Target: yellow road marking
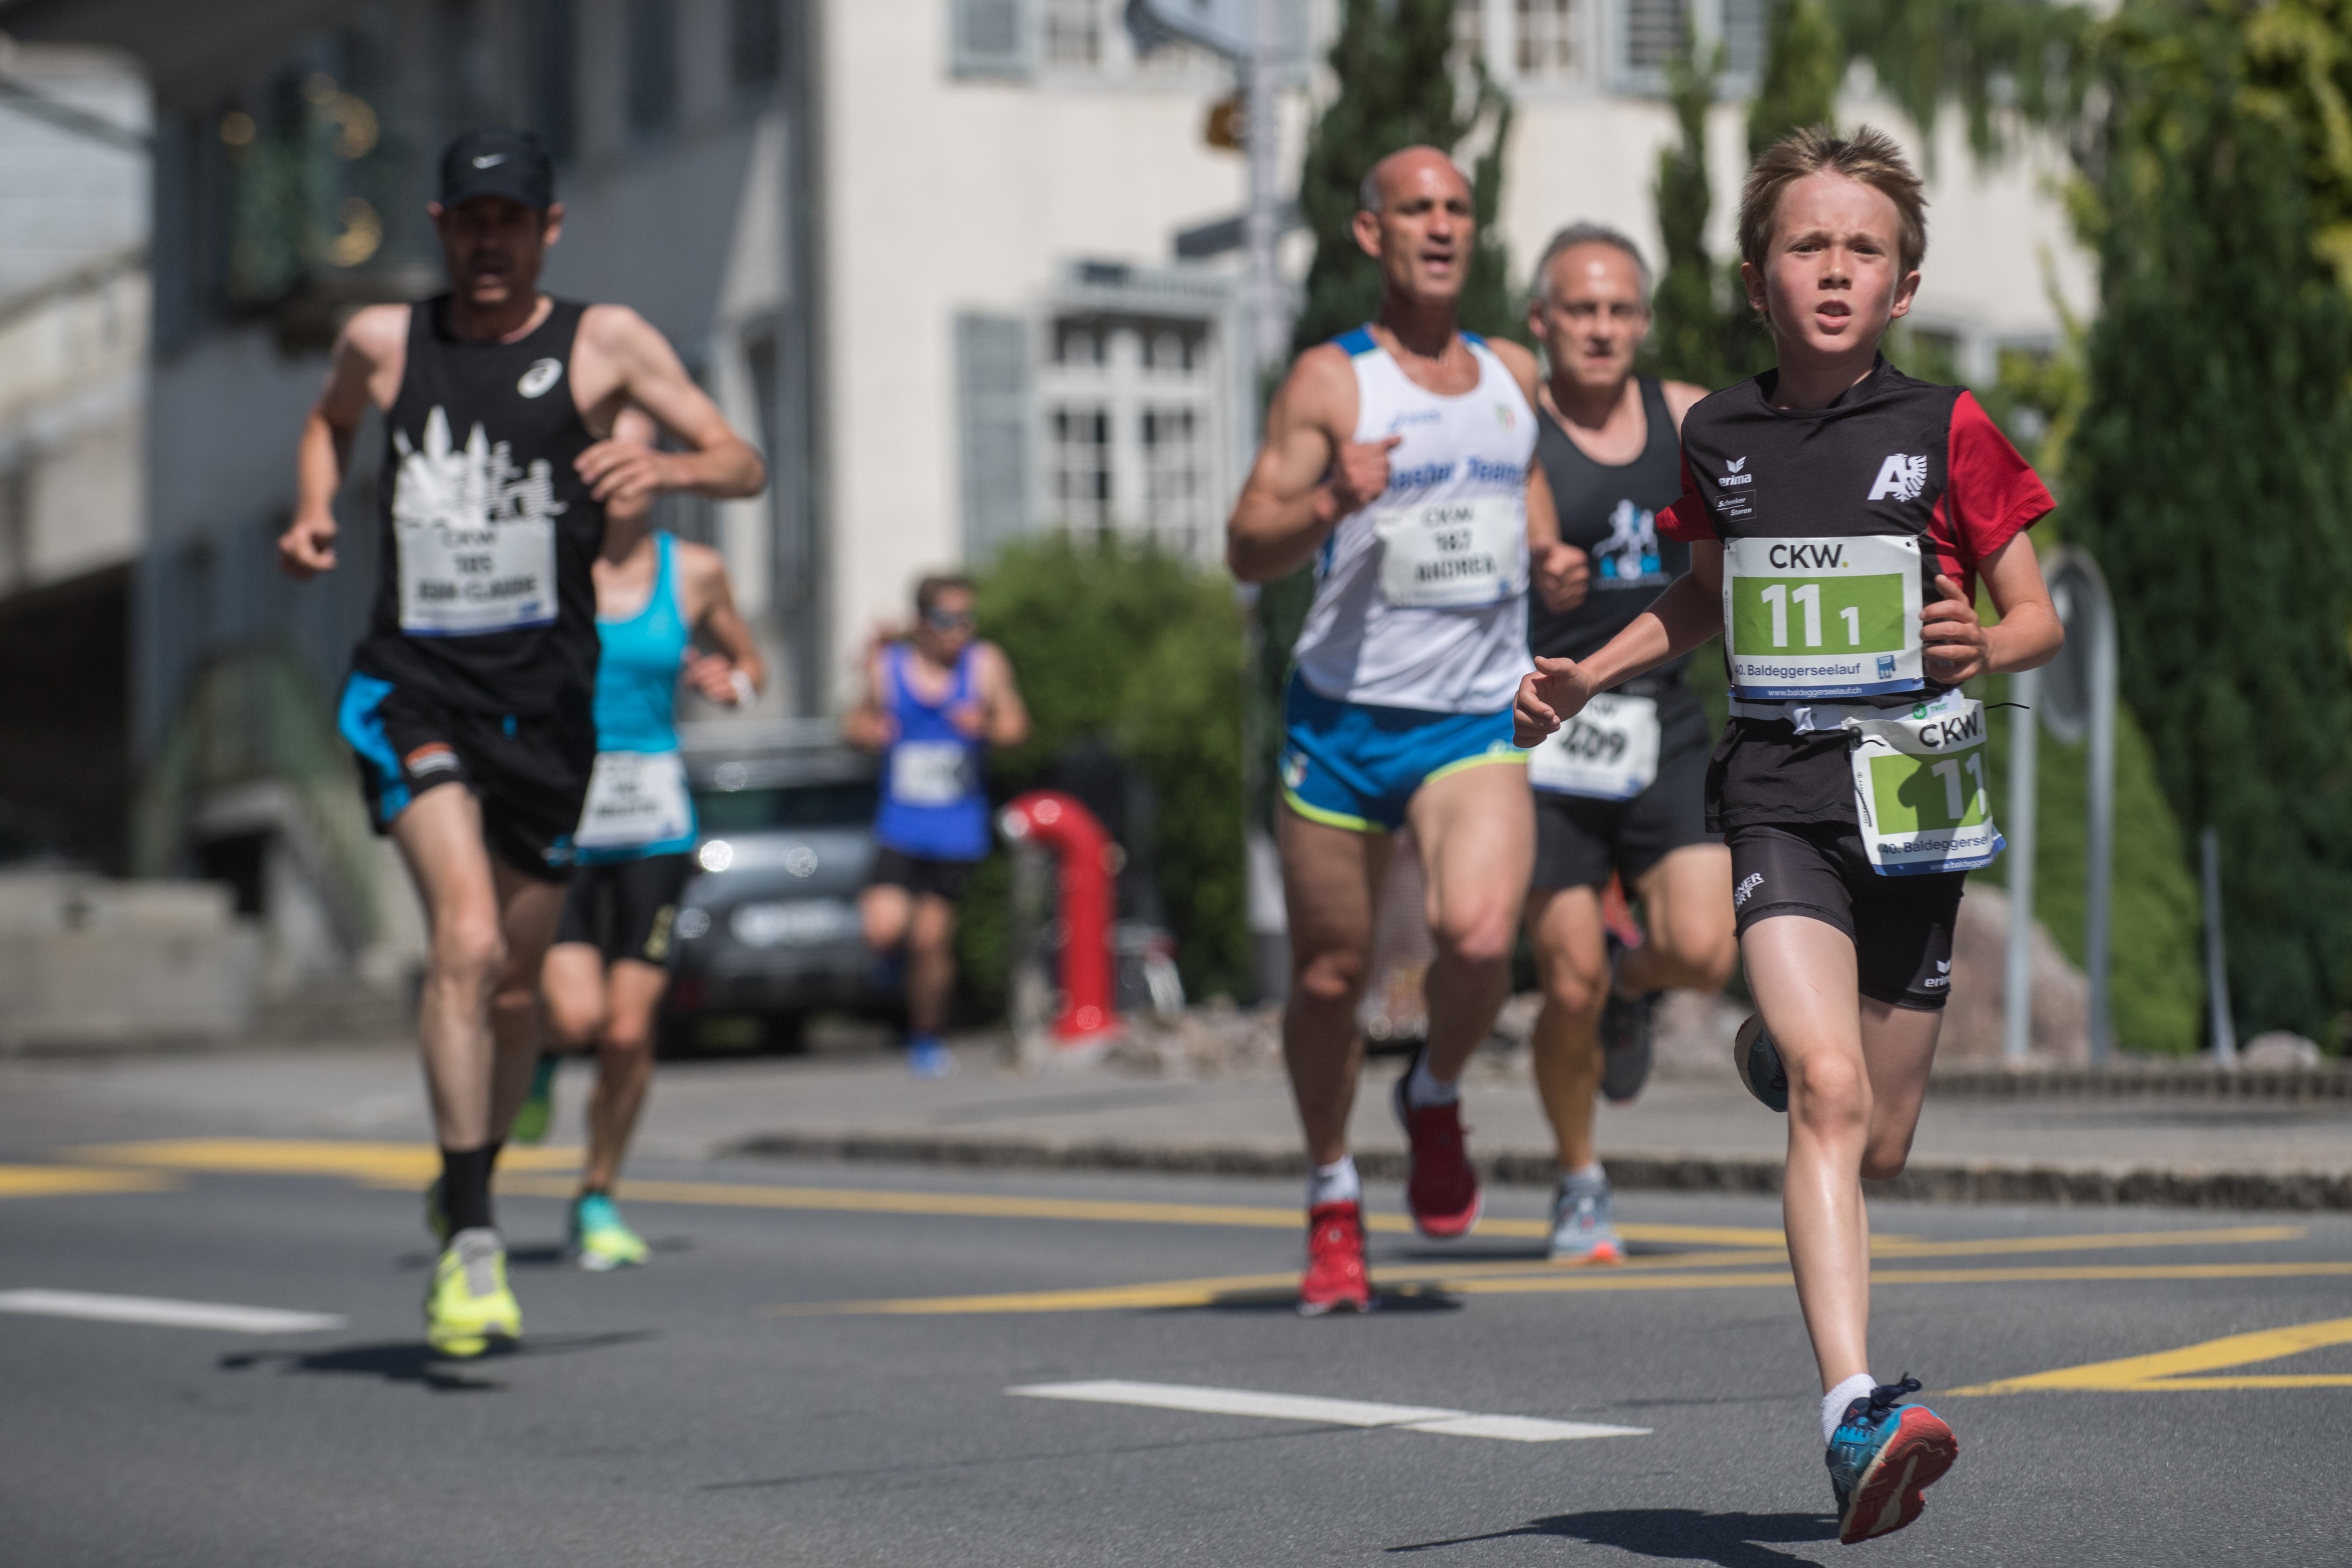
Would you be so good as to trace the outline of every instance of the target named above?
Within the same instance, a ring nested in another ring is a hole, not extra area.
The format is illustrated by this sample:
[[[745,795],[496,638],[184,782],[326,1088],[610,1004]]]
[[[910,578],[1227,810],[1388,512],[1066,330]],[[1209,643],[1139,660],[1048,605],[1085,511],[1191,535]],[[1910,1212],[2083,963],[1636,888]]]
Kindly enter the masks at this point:
[[[1241,1304],[1259,1294],[1286,1298],[1296,1289],[1296,1275],[1285,1273],[1026,1292],[795,1304],[772,1310],[778,1315],[837,1314],[929,1315],[1181,1308]],[[1381,1270],[1377,1282],[1385,1294],[1412,1291],[1482,1295],[1785,1288],[1794,1283],[1787,1268],[1707,1273],[1631,1267],[1564,1270],[1540,1264],[1434,1271]],[[2322,1278],[2352,1276],[2352,1263],[2320,1262],[2272,1264],[2037,1267],[1965,1269],[1874,1270],[1873,1283],[1884,1285],[1947,1285]]]
[[[1873,1243],[1873,1257],[1890,1258],[2020,1254],[2149,1247],[2262,1244],[2303,1239],[2308,1228],[2299,1226],[2263,1226],[2199,1229],[2049,1236],[2014,1238],[1984,1238],[1928,1242],[1890,1237]]]
[[[0,1165],[0,1199],[78,1194],[172,1191],[184,1184],[174,1176],[155,1172],[53,1166]]]
[[[439,1154],[430,1143],[244,1138],[205,1138],[91,1146],[70,1151],[75,1157],[98,1163],[220,1173],[341,1176],[380,1185],[421,1187],[439,1173]],[[500,1156],[508,1166],[524,1170],[569,1170],[577,1168],[581,1154],[577,1149],[512,1148]]]
[[[1951,1390],[1954,1395],[1990,1395],[2043,1390],[2126,1392],[2352,1387],[2352,1375],[2317,1374],[2220,1377],[2194,1375],[2275,1360],[2313,1350],[2352,1343],[2352,1317],[2228,1336],[2169,1351],[2097,1363]]]

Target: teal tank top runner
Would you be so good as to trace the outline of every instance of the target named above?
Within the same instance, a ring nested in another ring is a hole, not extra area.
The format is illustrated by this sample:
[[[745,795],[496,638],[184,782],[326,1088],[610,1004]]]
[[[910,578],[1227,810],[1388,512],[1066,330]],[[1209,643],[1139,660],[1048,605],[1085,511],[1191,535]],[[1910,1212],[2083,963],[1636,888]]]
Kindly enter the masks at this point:
[[[594,698],[599,753],[575,843],[584,864],[606,863],[691,850],[696,838],[696,824],[676,729],[676,693],[693,631],[680,605],[674,534],[656,531],[656,570],[649,599],[635,615],[619,619],[597,618],[601,652]]]

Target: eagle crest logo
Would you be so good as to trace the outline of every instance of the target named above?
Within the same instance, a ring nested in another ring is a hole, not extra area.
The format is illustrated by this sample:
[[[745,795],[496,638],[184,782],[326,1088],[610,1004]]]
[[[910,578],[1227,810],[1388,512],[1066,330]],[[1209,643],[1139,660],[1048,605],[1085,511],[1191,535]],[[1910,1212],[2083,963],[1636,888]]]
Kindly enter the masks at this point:
[[[1928,462],[1925,455],[1890,455],[1884,459],[1876,479],[1866,499],[1874,502],[1885,498],[1906,502],[1916,500],[1925,491],[1928,478]]]

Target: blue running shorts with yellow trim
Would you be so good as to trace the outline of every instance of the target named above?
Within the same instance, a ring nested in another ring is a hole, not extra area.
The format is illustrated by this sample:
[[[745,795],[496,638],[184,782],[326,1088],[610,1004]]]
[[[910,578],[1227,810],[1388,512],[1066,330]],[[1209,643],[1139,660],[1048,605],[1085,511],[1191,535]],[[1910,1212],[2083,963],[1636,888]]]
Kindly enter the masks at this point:
[[[1281,775],[1286,804],[1308,821],[1354,831],[1393,831],[1403,826],[1410,799],[1423,785],[1454,772],[1483,764],[1525,764],[1528,753],[1512,745],[1512,711],[1463,714],[1360,704],[1323,696],[1293,674],[1286,690]]]

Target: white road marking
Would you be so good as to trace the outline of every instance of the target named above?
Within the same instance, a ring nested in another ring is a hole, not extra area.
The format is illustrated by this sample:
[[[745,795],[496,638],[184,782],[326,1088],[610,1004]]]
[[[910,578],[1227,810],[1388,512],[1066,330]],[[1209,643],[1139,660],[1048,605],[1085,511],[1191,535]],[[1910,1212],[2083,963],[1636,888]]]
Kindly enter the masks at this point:
[[[1503,1415],[1484,1415],[1446,1408],[1415,1406],[1223,1388],[1110,1380],[1014,1386],[1004,1391],[1012,1395],[1251,1416],[1362,1427],[1389,1427],[1435,1434],[1519,1442],[1553,1442],[1589,1438],[1648,1435],[1650,1429]]]
[[[49,1289],[26,1289],[0,1291],[0,1311],[115,1322],[203,1329],[255,1334],[320,1331],[343,1328],[347,1321],[339,1315],[245,1306]]]

